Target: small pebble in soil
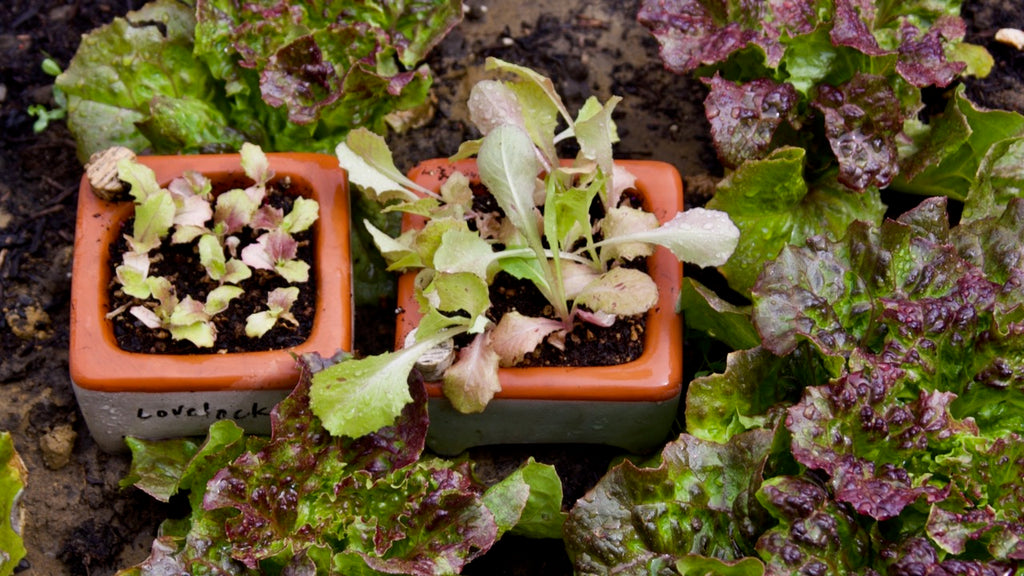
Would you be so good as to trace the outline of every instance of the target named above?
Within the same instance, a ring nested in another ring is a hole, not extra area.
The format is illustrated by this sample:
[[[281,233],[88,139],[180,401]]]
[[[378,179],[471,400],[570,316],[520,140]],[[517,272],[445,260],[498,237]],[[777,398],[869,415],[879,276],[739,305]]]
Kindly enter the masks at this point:
[[[46,434],[40,440],[40,447],[45,465],[52,470],[58,470],[69,464],[77,435],[70,424],[65,424],[56,427]]]
[[[1024,31],[1012,28],[1004,28],[997,31],[995,35],[995,41],[1015,47],[1018,50],[1024,50]]]

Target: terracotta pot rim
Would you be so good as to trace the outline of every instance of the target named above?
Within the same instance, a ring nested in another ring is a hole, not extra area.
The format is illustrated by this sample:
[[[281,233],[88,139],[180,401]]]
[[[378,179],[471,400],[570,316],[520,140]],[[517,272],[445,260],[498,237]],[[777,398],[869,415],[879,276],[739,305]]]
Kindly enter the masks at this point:
[[[547,367],[503,368],[498,371],[502,389],[494,399],[521,399],[566,401],[659,402],[678,397],[682,386],[682,320],[675,308],[681,290],[683,267],[670,251],[659,247],[649,259],[649,271],[659,287],[659,302],[648,314],[644,353],[637,359],[625,364],[601,367]],[[637,187],[661,222],[666,221],[683,209],[683,188],[681,178],[674,166],[665,162],[638,160],[615,161],[637,177]],[[463,172],[472,180],[478,177],[475,160],[471,159],[451,163],[446,159],[432,159],[419,164],[409,174],[409,178],[428,188],[438,190],[442,178],[453,169]],[[399,279],[399,307],[402,311],[397,320],[396,347],[400,347],[406,335],[418,322],[417,304],[412,300],[414,272],[408,272]],[[432,382],[427,384],[430,397],[443,397],[440,383]],[[403,228],[415,225],[415,218],[407,217],[403,222]]]
[[[308,340],[293,348],[268,351],[194,355],[157,355],[124,351],[117,345],[111,323],[103,317],[109,307],[107,297],[109,245],[122,221],[132,212],[131,202],[112,203],[100,200],[92,193],[85,175],[80,184],[72,271],[71,324],[69,365],[72,382],[80,388],[109,392],[153,392],[276,389],[290,388],[297,382],[298,370],[293,356],[314,351],[328,356],[340,349],[351,350],[352,330],[352,295],[350,266],[341,265],[350,261],[347,177],[334,156],[311,153],[267,153],[268,161],[278,177],[287,176],[306,183],[321,207],[315,242],[317,296],[314,326]],[[188,168],[215,177],[242,175],[238,153],[184,156],[140,156],[139,161],[153,169],[162,185]]]

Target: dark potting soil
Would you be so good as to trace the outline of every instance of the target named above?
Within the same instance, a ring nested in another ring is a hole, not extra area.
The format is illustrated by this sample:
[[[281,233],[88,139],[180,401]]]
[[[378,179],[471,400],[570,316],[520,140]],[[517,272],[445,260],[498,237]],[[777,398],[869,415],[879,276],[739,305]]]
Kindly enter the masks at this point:
[[[267,309],[267,294],[274,289],[292,285],[273,271],[252,268],[252,276],[238,284],[244,291],[231,301],[228,309],[214,316],[211,320],[216,330],[214,347],[199,347],[187,340],[174,340],[168,330],[148,328],[128,311],[132,306],[145,305],[144,301],[124,294],[116,280],[115,270],[122,260],[122,254],[129,249],[123,233],[111,244],[109,265],[111,281],[109,285],[110,311],[122,310],[111,318],[116,340],[122,349],[132,352],[160,354],[204,354],[274,350],[293,347],[307,340],[311,332],[316,308],[316,274],[313,257],[313,241],[316,225],[292,236],[299,242],[297,258],[310,264],[310,277],[306,283],[295,284],[300,288],[299,297],[290,309],[298,324],[280,320],[260,338],[251,338],[245,334],[246,319],[250,314]],[[196,243],[172,244],[168,237],[151,255],[150,276],[165,276],[174,287],[178,298],[183,299],[187,295],[202,303],[209,292],[221,284],[211,279],[200,262]],[[268,184],[265,202],[288,213],[296,195],[303,195],[296,185],[282,178]],[[254,242],[261,232],[247,228],[235,235],[239,238],[239,258],[241,248]],[[240,182],[215,183],[214,195],[245,184]],[[123,231],[130,231],[134,218],[130,218],[122,224]],[[151,307],[155,299],[149,299]]]
[[[578,321],[566,336],[564,349],[560,349],[545,341],[518,363],[518,367],[551,366],[608,366],[622,364],[635,360],[644,352],[645,315],[619,317],[611,326],[603,327]],[[490,291],[492,307],[488,315],[496,322],[506,312],[514,310],[526,316],[537,317],[554,317],[552,308],[529,281],[516,279],[505,273],[499,273]]]

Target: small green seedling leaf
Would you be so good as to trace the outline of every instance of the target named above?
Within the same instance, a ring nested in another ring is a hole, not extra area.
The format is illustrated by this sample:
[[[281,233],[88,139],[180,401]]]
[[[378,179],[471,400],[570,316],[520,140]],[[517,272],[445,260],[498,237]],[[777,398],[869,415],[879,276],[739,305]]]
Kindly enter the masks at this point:
[[[126,237],[134,252],[148,252],[159,246],[172,227],[176,211],[173,199],[167,190],[159,190],[146,198],[136,205],[135,216],[132,236]]]
[[[150,263],[150,259],[147,253],[127,252],[123,255],[122,264],[116,268],[115,273],[117,280],[121,285],[124,293],[135,298],[144,299],[149,298],[151,294],[150,287],[147,281]]]
[[[360,359],[350,359],[326,368],[313,376],[310,392],[310,404],[313,411],[321,420],[325,429],[333,435],[357,438],[391,425],[400,414],[405,405],[412,401],[407,380],[417,360],[428,350],[446,337],[437,336],[400,350]]]
[[[319,205],[316,201],[302,197],[297,197],[290,212],[284,216],[280,226],[284,231],[295,234],[306,230],[310,228],[318,218],[319,214]]]
[[[252,143],[246,142],[241,146],[240,153],[241,158],[240,163],[244,171],[248,177],[255,181],[256,185],[262,187],[274,176],[274,172],[270,168],[268,159],[260,147]]]

